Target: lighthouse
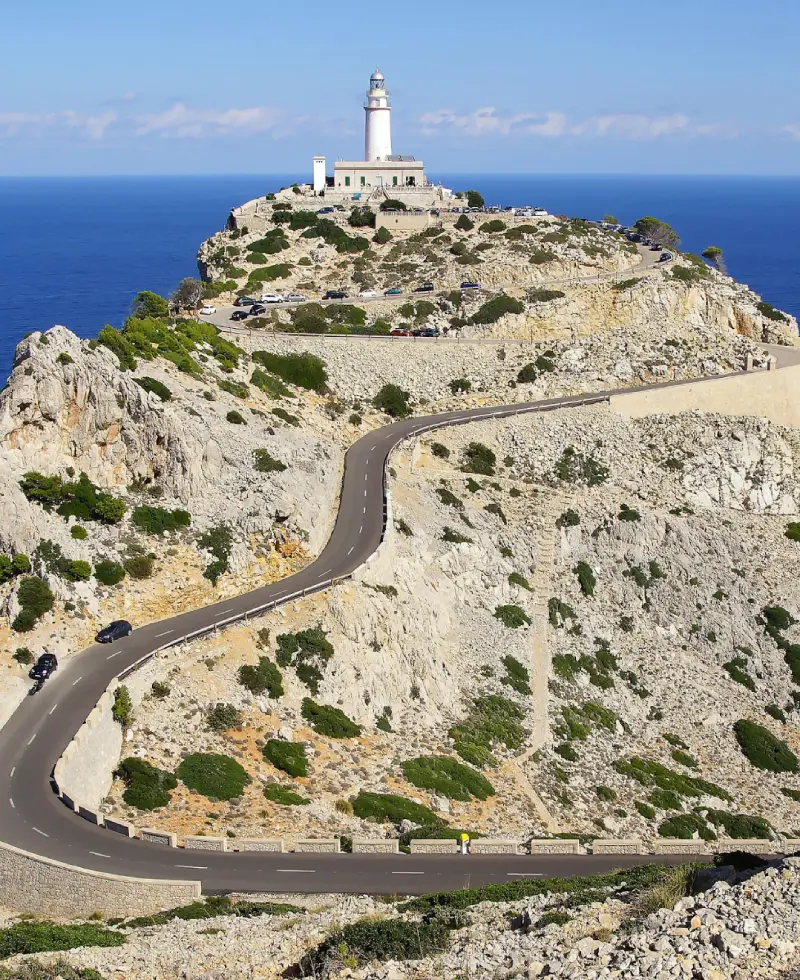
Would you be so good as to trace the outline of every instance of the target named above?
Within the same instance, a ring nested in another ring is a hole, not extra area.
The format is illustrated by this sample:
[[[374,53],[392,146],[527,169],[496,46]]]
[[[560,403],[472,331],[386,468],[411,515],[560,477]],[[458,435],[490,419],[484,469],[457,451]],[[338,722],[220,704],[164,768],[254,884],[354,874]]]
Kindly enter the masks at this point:
[[[390,114],[391,110],[384,76],[377,67],[370,77],[370,85],[364,105],[365,113],[365,162],[387,161],[392,155]]]

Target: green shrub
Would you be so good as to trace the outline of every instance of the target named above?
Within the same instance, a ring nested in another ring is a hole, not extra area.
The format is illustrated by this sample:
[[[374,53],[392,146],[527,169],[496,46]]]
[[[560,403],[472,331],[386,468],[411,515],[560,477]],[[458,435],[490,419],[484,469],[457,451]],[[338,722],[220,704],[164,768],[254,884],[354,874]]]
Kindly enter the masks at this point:
[[[556,527],[571,527],[580,525],[580,517],[578,513],[572,509],[568,509],[557,518],[556,523]]]
[[[250,290],[259,285],[266,282],[272,282],[278,279],[287,278],[291,275],[292,264],[284,263],[277,263],[277,264],[262,266],[249,272],[246,288]]]
[[[508,313],[520,314],[524,312],[524,304],[518,300],[504,294],[500,294],[484,303],[469,319],[469,323],[473,324],[484,325],[495,323]]]
[[[159,769],[142,759],[130,757],[121,762],[115,774],[125,782],[126,788],[123,794],[123,799],[128,805],[144,810],[151,810],[168,805],[171,799],[170,791],[177,787],[177,780],[173,774]]]
[[[788,317],[780,311],[776,309],[770,304],[762,301],[757,304],[757,308],[761,314],[772,320],[776,321],[789,322]]]
[[[165,699],[171,692],[171,688],[169,684],[159,681],[154,681],[151,686],[151,692],[153,696],[158,699]]]
[[[147,505],[136,507],[131,514],[132,523],[143,532],[154,535],[161,534],[167,531],[175,531],[181,528],[189,527],[191,523],[191,516],[188,511],[180,509],[171,510]]]
[[[293,397],[291,390],[276,376],[267,373],[259,368],[255,368],[252,373],[251,378],[251,383],[272,399],[285,398],[289,398]]]
[[[300,418],[290,413],[281,407],[278,407],[272,410],[272,414],[286,423],[294,427],[298,427],[300,424]]]
[[[540,265],[545,264],[555,260],[557,257],[556,253],[551,250],[545,249],[535,249],[529,259],[529,264]]]
[[[241,399],[246,399],[250,397],[250,392],[249,388],[245,383],[233,381],[229,379],[222,379],[217,381],[218,387],[230,394]]]
[[[751,838],[768,839],[772,838],[774,832],[768,821],[763,817],[744,814],[736,814],[710,808],[707,812],[707,820],[718,827],[722,827],[728,837],[738,839],[747,839]]]
[[[596,583],[596,579],[592,568],[586,562],[581,561],[572,569],[576,575],[583,595],[589,597],[593,596]]]
[[[728,673],[732,680],[748,688],[749,690],[754,691],[756,687],[755,682],[746,670],[747,662],[743,657],[736,657],[723,664],[723,668]]]
[[[612,287],[614,291],[621,292],[629,289],[636,285],[640,280],[637,278],[631,278],[623,280],[614,283]]]
[[[507,655],[501,660],[506,670],[506,675],[500,682],[509,686],[518,693],[526,695],[531,693],[530,682],[530,675],[528,669],[514,657],[511,655]]]
[[[615,791],[607,786],[601,785],[595,787],[595,792],[599,800],[606,802],[612,802],[617,799],[617,795]]]
[[[344,960],[357,968],[373,962],[417,960],[442,953],[447,947],[448,928],[439,921],[406,922],[400,919],[376,920],[371,918],[357,921],[331,934],[322,942],[303,956],[299,963],[299,975],[306,977],[317,977],[327,975],[333,964]]]
[[[458,510],[463,510],[464,506],[463,501],[454,494],[448,489],[442,487],[435,489],[435,492],[443,504],[454,508]]]
[[[472,387],[472,383],[468,379],[460,378],[452,380],[449,384],[449,388],[453,394],[466,393],[470,391]]]
[[[103,980],[102,976],[95,969],[75,967],[60,957],[56,960],[45,964],[35,960],[26,960],[19,963],[16,967],[6,969],[0,966],[0,980]]]
[[[776,737],[767,728],[752,722],[740,718],[733,726],[735,736],[741,750],[750,763],[757,768],[773,772],[796,772],[798,768],[798,761],[796,756],[789,748],[786,743]]]
[[[162,925],[174,920],[190,921],[222,916],[251,918],[262,915],[279,915],[305,912],[300,908],[287,904],[240,901],[234,903],[226,896],[210,896],[204,899],[184,906],[145,916],[124,920],[123,928],[142,928]]]
[[[156,379],[148,376],[134,379],[135,383],[148,393],[153,393],[163,402],[172,400],[172,394],[169,388],[164,384]]]
[[[695,769],[699,767],[697,760],[691,755],[683,749],[675,749],[671,754],[674,761],[689,768]]]
[[[506,230],[506,225],[501,219],[493,219],[483,222],[479,227],[479,232],[487,233],[491,234]]]
[[[240,710],[230,703],[218,703],[208,709],[206,717],[206,722],[209,729],[218,734],[222,733],[229,730],[239,730],[242,726],[242,714]]]
[[[34,470],[25,474],[20,486],[27,499],[41,504],[47,511],[59,503],[57,512],[64,517],[74,517],[79,520],[94,520],[109,524],[117,524],[122,518],[127,508],[124,501],[100,490],[82,472],[77,482],[63,482],[59,476],[46,477]]]
[[[301,712],[302,716],[316,732],[324,736],[334,738],[348,738],[360,736],[363,728],[350,719],[339,709],[329,705],[318,704],[309,698],[304,698],[301,705]]]
[[[369,820],[379,823],[389,823],[400,824],[404,819],[423,826],[440,824],[442,820],[428,808],[398,795],[392,794],[372,793],[361,791],[353,801],[353,813],[361,819]]]
[[[126,572],[122,565],[111,561],[102,561],[95,564],[94,570],[95,578],[102,584],[108,586],[113,586],[118,584],[125,578]]]
[[[730,794],[723,789],[703,779],[675,772],[652,760],[639,757],[632,757],[627,760],[617,760],[614,764],[614,769],[619,773],[633,779],[646,787],[656,787],[662,790],[671,791],[681,796],[698,797],[709,795],[725,800],[730,799]]]
[[[795,802],[800,802],[800,790],[786,787],[781,787],[781,793],[788,798]]]
[[[248,423],[244,418],[239,412],[235,410],[230,410],[226,415],[226,420],[230,423],[239,425]]]
[[[500,504],[496,502],[493,502],[485,505],[484,510],[489,513],[491,513],[499,517],[504,524],[508,523],[505,515]]]
[[[115,721],[124,727],[130,723],[132,717],[133,709],[132,701],[127,686],[121,685],[115,689],[114,696],[114,702],[112,708],[112,715]]]
[[[153,573],[154,563],[154,559],[148,555],[142,555],[140,556],[132,556],[124,560],[123,565],[126,572],[130,577],[136,580],[142,580],[150,578]]]
[[[650,794],[649,799],[653,806],[659,809],[666,810],[678,810],[681,806],[681,797],[675,790],[667,789],[657,788]]]
[[[448,734],[454,742],[455,751],[466,761],[480,768],[493,767],[497,764],[491,750],[500,743],[511,750],[521,747],[525,739],[525,731],[521,723],[525,715],[524,711],[512,701],[499,695],[485,695],[474,700],[469,715],[450,729]]]
[[[17,591],[17,599],[21,608],[12,624],[12,629],[17,632],[25,632],[30,631],[44,614],[52,609],[55,600],[50,588],[42,579],[35,576],[31,576],[22,579]]]
[[[554,749],[555,752],[567,761],[573,762],[578,760],[579,757],[577,752],[573,746],[567,742],[557,745]]]
[[[34,662],[34,657],[30,650],[26,647],[19,647],[12,656],[19,664],[29,665]]]
[[[238,672],[238,681],[251,692],[256,695],[266,694],[271,698],[276,699],[284,695],[284,690],[281,673],[277,666],[267,656],[261,656],[257,665],[241,665]]]
[[[407,781],[420,788],[427,789],[451,799],[468,801],[473,797],[484,800],[495,794],[494,788],[479,772],[462,764],[451,758],[432,756],[423,756],[404,761],[401,765],[402,772]]]
[[[49,922],[42,922],[19,922],[11,926],[0,930],[0,959],[22,954],[68,950],[85,946],[100,947],[112,947],[121,946],[125,941],[125,936],[95,923],[87,923],[76,925],[59,925]],[[22,971],[27,968],[23,965],[12,975],[19,980],[25,980]],[[86,977],[91,977],[92,971],[80,971]],[[444,927],[438,927],[444,932]]]
[[[290,742],[278,739],[269,739],[262,750],[265,759],[281,770],[293,777],[304,777],[308,775],[309,767],[304,746],[299,743]]]
[[[450,452],[449,448],[442,444],[437,442],[431,443],[431,452],[436,458],[447,459],[450,457]]]
[[[267,449],[256,449],[254,452],[254,469],[258,472],[266,473],[275,472],[283,472],[288,468],[285,464],[271,456]]]
[[[586,456],[569,446],[563,452],[555,467],[555,475],[560,481],[572,484],[585,483],[590,486],[601,484],[608,478],[609,472],[607,467],[591,456]]]
[[[264,351],[255,351],[252,356],[253,360],[288,384],[322,393],[327,391],[327,374],[323,360],[309,353],[280,355]]]
[[[774,704],[765,705],[765,712],[778,721],[782,723],[786,723],[786,714],[780,707]]]
[[[449,527],[445,526],[443,530],[442,540],[449,543],[473,543],[473,539],[460,533]]]
[[[464,451],[462,470],[466,472],[475,473],[480,475],[491,476],[495,475],[496,456],[494,452],[482,443],[476,442],[471,442]]]
[[[195,753],[185,757],[178,767],[177,776],[188,788],[210,799],[227,800],[241,796],[244,789],[250,782],[250,777],[241,765],[233,759],[225,755],[210,753]]]
[[[454,227],[459,230],[464,231],[471,231],[475,226],[473,222],[464,214],[461,214],[457,220]]]
[[[796,541],[800,541],[800,522],[790,522],[785,531],[785,535],[789,540]]]
[[[228,571],[230,554],[232,549],[233,539],[230,528],[225,525],[220,525],[210,529],[198,538],[197,545],[202,549],[210,552],[214,559],[206,568],[203,573],[204,577],[208,579],[215,585],[220,576]]]
[[[276,783],[272,783],[265,786],[263,791],[265,798],[277,804],[284,806],[289,806],[308,805],[312,801],[291,789]]]
[[[670,817],[660,823],[658,829],[659,836],[689,840],[697,836],[706,841],[716,840],[716,835],[708,826],[705,820],[695,814],[685,813]]]
[[[373,398],[373,405],[379,410],[394,418],[403,419],[411,414],[411,409],[409,403],[409,393],[393,383],[386,383]]]
[[[84,540],[88,537],[88,533],[86,529],[80,525],[75,524],[71,528],[71,537],[76,540]]]
[[[620,510],[618,515],[618,519],[625,522],[638,522],[641,520],[641,516],[638,510],[630,507],[624,503],[620,505]]]
[[[508,628],[517,628],[531,624],[531,620],[520,606],[513,604],[499,605],[495,608],[494,617],[499,620]]]
[[[654,808],[648,804],[637,800],[635,804],[636,809],[643,818],[650,820],[654,818],[656,812]]]
[[[532,591],[532,587],[529,581],[519,572],[512,572],[508,577],[508,581],[510,585],[515,585],[523,588],[530,592]]]
[[[532,302],[548,302],[565,297],[565,292],[558,290],[547,289],[541,288],[528,290],[528,299]]]

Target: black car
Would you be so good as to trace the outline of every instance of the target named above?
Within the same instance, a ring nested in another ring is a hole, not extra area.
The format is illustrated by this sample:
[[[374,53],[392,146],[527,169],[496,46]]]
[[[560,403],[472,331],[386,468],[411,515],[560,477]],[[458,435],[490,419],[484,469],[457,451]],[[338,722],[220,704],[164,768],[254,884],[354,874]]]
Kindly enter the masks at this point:
[[[95,638],[98,643],[109,643],[130,635],[132,631],[132,625],[127,621],[123,620],[114,621],[98,632]]]
[[[425,337],[437,337],[441,334],[438,329],[439,328],[429,327],[421,329],[420,336]]]
[[[261,315],[266,313],[266,308],[263,304],[257,303],[252,306],[250,310],[250,315]]]
[[[336,299],[342,299],[347,298],[347,293],[342,290],[329,290],[324,294],[323,299],[327,300]]]
[[[466,281],[468,282],[462,282],[460,286],[461,289],[481,289],[479,282],[472,282]]]
[[[241,321],[245,319],[250,315],[249,311],[242,309],[238,309],[233,312],[230,318],[233,321]]]
[[[255,305],[257,302],[254,298],[246,297],[240,297],[235,300],[234,305],[238,307],[242,307]]]
[[[39,657],[36,663],[30,670],[29,675],[32,679],[39,680],[45,680],[58,668],[58,662],[55,654],[45,653]]]
[[[434,292],[434,286],[431,282],[426,282],[415,288],[413,291],[415,293]]]

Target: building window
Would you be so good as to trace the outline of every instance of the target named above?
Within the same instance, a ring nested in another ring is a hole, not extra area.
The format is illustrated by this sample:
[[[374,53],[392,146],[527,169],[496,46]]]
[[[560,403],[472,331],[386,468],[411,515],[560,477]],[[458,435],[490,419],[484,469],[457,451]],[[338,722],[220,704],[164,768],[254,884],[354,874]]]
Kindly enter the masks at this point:
[[[366,183],[365,176],[362,175],[360,178],[360,184],[363,188],[364,187]]]
[[[351,181],[349,176],[345,176],[345,186],[350,186]]]
[[[392,177],[393,186],[397,186],[398,184],[398,178],[396,175]]]

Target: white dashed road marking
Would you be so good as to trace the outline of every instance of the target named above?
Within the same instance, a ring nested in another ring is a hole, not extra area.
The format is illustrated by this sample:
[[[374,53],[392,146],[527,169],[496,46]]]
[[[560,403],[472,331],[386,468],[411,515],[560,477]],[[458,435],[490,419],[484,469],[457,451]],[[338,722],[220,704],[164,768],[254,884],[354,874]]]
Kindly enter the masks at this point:
[[[99,852],[91,851],[90,850],[90,854],[104,858],[110,858],[110,855],[107,855]]]
[[[316,873],[314,869],[275,869],[279,872],[290,873]]]
[[[9,797],[9,802],[12,808],[15,808],[15,805],[13,799]]]
[[[51,716],[58,706],[58,703],[56,703],[51,709],[48,714]]]
[[[112,654],[105,659],[109,660],[112,659],[121,653],[123,651],[116,651],[116,652]]]
[[[351,554],[354,549],[354,545],[353,547],[352,545],[348,552],[348,556]]]
[[[41,835],[46,837],[50,836],[47,834],[35,827],[31,828]]]
[[[234,611],[233,608],[232,608],[219,612],[217,615],[224,615],[225,613],[229,613]]]
[[[174,632],[174,630],[169,630],[156,635],[155,638],[159,638],[163,636],[168,635]]]
[[[35,739],[36,738],[36,734],[34,734],[28,742],[27,745],[30,746]]]
[[[540,873],[520,872],[521,873],[508,872],[506,876],[513,876],[536,877],[541,877],[544,875]]]
[[[361,525],[359,529],[359,533],[360,535],[363,531],[363,525]]]
[[[11,772],[10,770],[9,778],[13,778],[15,771],[16,767],[12,767]]]
[[[181,868],[192,869],[203,870],[207,870],[207,866],[184,865],[180,864],[174,867]]]
[[[72,686],[74,686],[82,680],[82,677],[80,677],[75,681],[73,682]]]
[[[392,874],[404,874],[421,875],[425,873],[422,871],[393,871]]]

